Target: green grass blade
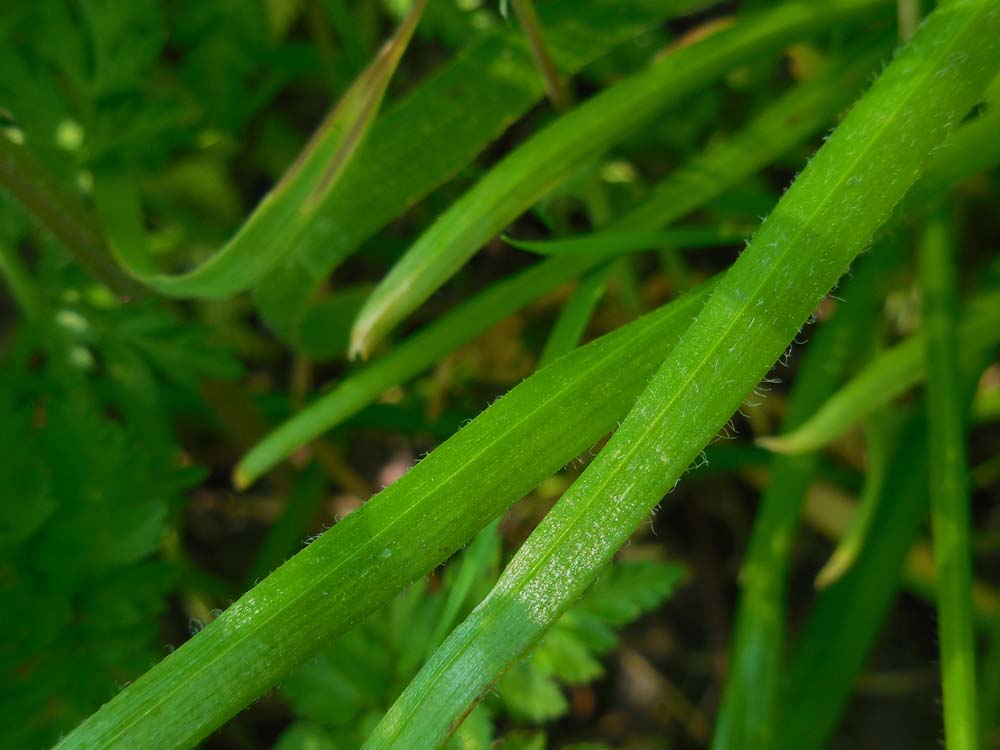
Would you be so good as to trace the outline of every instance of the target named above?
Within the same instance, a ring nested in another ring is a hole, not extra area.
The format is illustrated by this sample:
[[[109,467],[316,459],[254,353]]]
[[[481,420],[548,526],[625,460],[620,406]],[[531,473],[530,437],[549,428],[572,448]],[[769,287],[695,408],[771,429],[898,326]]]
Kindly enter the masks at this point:
[[[778,750],[817,750],[827,747],[830,736],[852,692],[858,675],[894,600],[904,559],[919,532],[928,507],[926,484],[926,435],[923,420],[910,418],[904,422],[890,462],[890,473],[884,485],[888,496],[878,503],[868,538],[851,569],[841,578],[822,591],[801,630],[791,658],[782,694],[781,711],[775,746]]]
[[[491,325],[577,275],[583,270],[600,262],[600,257],[591,256],[587,258],[553,258],[497,283],[459,306],[382,356],[349,376],[257,443],[241,460],[234,471],[234,485],[241,489],[247,487],[264,473],[298,449],[375,401],[390,387],[406,381],[430,367],[442,357],[473,338]]]
[[[802,324],[906,193],[929,156],[978,98],[1000,65],[1000,0],[956,0],[938,8],[842,122],[783,197],[751,243],[729,271],[601,453],[557,503],[518,552],[487,599],[451,635],[395,703],[366,744],[367,749],[438,746],[490,685],[526,651],[585,589],[639,523],[672,486],[789,345]]]
[[[537,297],[608,259],[601,253],[614,251],[617,239],[595,240],[596,235],[581,240],[592,244],[565,257],[554,258],[489,288],[344,380],[264,438],[241,461],[234,472],[235,484],[244,488],[303,445],[327,431],[378,398],[386,390],[431,367],[441,357]],[[874,65],[874,58],[864,55],[847,66],[835,65],[809,81],[794,88],[752,120],[745,129],[700,154],[660,183],[646,200],[615,224],[608,236],[612,238],[625,231],[650,230],[678,219],[756,172],[829,122],[852,95],[853,88]]]
[[[856,680],[891,606],[907,560],[923,524],[929,506],[928,481],[928,435],[924,415],[904,412],[895,446],[888,461],[889,472],[884,483],[885,496],[878,501],[867,539],[851,569],[840,579],[822,591],[799,634],[785,682],[777,750],[818,750],[825,747],[855,686]],[[962,364],[962,382],[954,385],[966,402],[988,360],[981,352],[972,354]],[[932,601],[935,572],[933,563],[925,572],[901,578],[912,591]]]
[[[660,231],[605,231],[562,239],[537,241],[516,239],[505,235],[502,239],[510,246],[543,256],[597,253],[622,254],[671,248],[695,248],[742,243],[750,234],[750,230],[704,227],[679,227]]]
[[[300,324],[308,318],[311,294],[330,273],[374,234],[466,166],[544,96],[543,85],[521,30],[503,25],[480,40],[377,118],[359,156],[344,171],[324,212],[325,221],[315,223],[281,266],[268,275],[255,289],[255,299],[266,322],[283,337],[295,342]],[[571,76],[604,54],[674,16],[709,6],[714,0],[550,0],[537,8],[554,65]]]
[[[328,483],[325,475],[318,465],[314,464],[298,474],[280,518],[274,523],[264,540],[247,578],[251,583],[265,576],[298,551],[302,541],[306,536],[311,523],[316,516],[326,495]]]
[[[241,598],[201,632],[118,695],[59,744],[61,750],[98,747],[104,750],[189,747],[266,691],[295,666],[445,560],[501,512],[602,437],[621,418],[705,299],[710,289],[706,286],[572,353],[520,384],[395,482],[305,548]]]
[[[545,343],[537,367],[544,367],[559,357],[575,348],[579,343],[596,308],[603,296],[609,280],[615,269],[614,262],[606,262],[582,277],[570,297],[562,308]]]
[[[856,376],[821,406],[808,420],[792,431],[779,436],[758,438],[757,442],[768,449],[785,454],[800,454],[820,449],[839,437],[874,410],[923,381],[926,376],[925,334],[919,333],[880,354]],[[1000,339],[1000,294],[990,293],[972,302],[958,329],[959,347],[961,351],[980,351],[993,345]]]
[[[864,427],[866,460],[865,483],[854,516],[830,557],[815,577],[816,588],[825,588],[843,576],[854,563],[868,536],[879,503],[885,495],[885,484],[888,471],[889,451],[896,435],[896,425],[893,411],[887,408],[876,411]]]
[[[501,518],[497,518],[482,531],[477,536],[468,546],[464,555],[448,588],[448,593],[432,634],[426,643],[425,658],[429,657],[449,633],[471,593],[476,582],[492,568],[495,577],[501,549],[501,540],[499,529]]]
[[[805,494],[818,472],[818,457],[779,457],[771,463],[768,485],[761,500],[740,574],[740,595],[725,688],[713,738],[712,750],[773,748],[776,726],[777,698],[785,645],[785,597],[788,573],[792,563],[792,547]],[[784,424],[799,424],[833,392],[848,368],[853,356],[869,339],[884,275],[898,260],[897,246],[881,247],[864,259],[842,293],[845,300],[837,309],[832,319],[819,326],[795,379]]]
[[[938,626],[942,676],[945,737],[947,750],[974,750],[978,747],[976,678],[975,671],[976,651],[971,591],[970,501],[968,484],[965,417],[966,408],[959,385],[958,314],[955,249],[951,235],[950,218],[939,210],[929,218],[922,234],[919,250],[919,272],[923,302],[924,351],[927,374],[926,389],[932,534],[938,577]]]
[[[678,50],[600,94],[553,122],[502,160],[425,231],[383,279],[359,314],[352,336],[351,355],[368,356],[385,335],[429,297],[485,243],[557,185],[680,98],[716,80],[739,63],[753,57],[773,53],[792,40],[823,30],[833,24],[862,18],[886,6],[881,0],[833,0],[825,3],[787,3]]]
[[[962,124],[928,163],[924,176],[907,195],[896,214],[905,217],[919,212],[934,204],[950,188],[971,176],[983,171],[995,168],[1000,162],[1000,140],[995,136],[1000,130],[1000,79],[995,79],[987,93],[984,105],[985,111],[975,118]]]
[[[228,243],[198,267],[176,275],[160,272],[146,242],[142,208],[136,183],[130,175],[111,170],[95,175],[95,196],[114,255],[129,274],[166,296],[221,298],[249,288],[291,252],[297,241],[320,220],[324,209],[329,205],[332,188],[356,153],[378,109],[384,93],[421,16],[426,0],[418,0],[393,36],[337,103],[295,161]]]

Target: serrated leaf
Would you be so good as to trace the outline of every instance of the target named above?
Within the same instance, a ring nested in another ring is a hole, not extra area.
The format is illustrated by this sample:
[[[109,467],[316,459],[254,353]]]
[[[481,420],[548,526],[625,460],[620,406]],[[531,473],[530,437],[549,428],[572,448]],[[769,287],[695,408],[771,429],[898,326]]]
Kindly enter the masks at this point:
[[[608,567],[590,590],[586,592],[569,611],[575,614],[592,616],[618,629],[646,612],[654,609],[670,596],[686,575],[684,567],[678,564],[653,561],[621,563]]]
[[[554,677],[564,684],[581,684],[593,681],[601,676],[604,671],[603,665],[594,656],[583,641],[575,636],[571,630],[557,626],[544,637],[528,657],[528,665],[545,675]]]

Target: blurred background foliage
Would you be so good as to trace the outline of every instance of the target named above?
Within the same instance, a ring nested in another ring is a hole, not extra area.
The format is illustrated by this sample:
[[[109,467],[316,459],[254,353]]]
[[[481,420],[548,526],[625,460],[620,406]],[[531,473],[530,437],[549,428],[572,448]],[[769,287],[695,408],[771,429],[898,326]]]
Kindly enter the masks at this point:
[[[9,195],[0,191],[0,244],[24,258],[31,283],[0,300],[0,613],[0,747],[44,748],[187,637],[314,534],[335,523],[532,370],[569,287],[560,288],[441,361],[434,371],[390,391],[245,495],[231,491],[228,472],[247,447],[301,404],[314,385],[343,375],[349,327],[370,286],[416,235],[503,153],[555,116],[542,102],[470,165],[368,241],[336,274],[335,293],[307,324],[296,352],[273,337],[246,295],[219,302],[162,300],[137,291],[125,301],[87,271]],[[119,163],[139,174],[153,249],[169,266],[194,266],[221,244],[289,165],[317,123],[410,6],[405,0],[10,0],[0,12],[0,125],[7,140],[24,147],[84,208],[90,205],[94,168]],[[763,452],[740,439],[712,446],[710,468],[696,469],[596,586],[478,708],[453,741],[454,747],[578,747],[678,748],[706,746],[720,695],[741,561],[765,474]],[[488,591],[503,562],[580,470],[575,464],[547,482],[450,562],[297,671],[272,693],[204,743],[204,748],[354,749],[453,625]],[[627,140],[520,219],[512,234],[531,236],[580,228],[590,186],[598,179],[611,213],[632,204],[669,170],[724,136],[848,40],[835,38],[745,65]],[[937,660],[932,608],[916,595],[898,599],[833,747],[936,747]],[[830,553],[829,536],[843,533],[864,469],[863,445],[855,434],[824,462],[798,546],[789,595],[793,626],[813,597],[812,580]],[[463,48],[511,21],[495,3],[472,0],[431,1],[388,95],[390,106]],[[995,404],[1000,375],[993,366],[979,388],[984,417],[973,432],[977,569],[985,621],[995,621],[1000,525],[995,502],[1000,474]],[[681,278],[670,264],[638,255],[619,268],[586,333],[589,340],[730,263],[738,248],[726,246],[692,259]],[[698,15],[652,27],[589,65],[572,82],[579,99],[635,70],[702,21]],[[755,224],[820,140],[815,138],[701,210],[706,219]],[[967,215],[965,277],[998,278],[989,250],[1000,235],[996,170],[960,187]],[[433,319],[461,298],[531,261],[497,240],[413,318],[414,325]],[[911,273],[895,276],[870,344],[874,350],[913,331],[919,315]],[[773,433],[785,408],[781,387],[736,421],[742,435]],[[907,568],[912,590],[927,590],[927,573]],[[728,2],[720,12],[767,3]]]

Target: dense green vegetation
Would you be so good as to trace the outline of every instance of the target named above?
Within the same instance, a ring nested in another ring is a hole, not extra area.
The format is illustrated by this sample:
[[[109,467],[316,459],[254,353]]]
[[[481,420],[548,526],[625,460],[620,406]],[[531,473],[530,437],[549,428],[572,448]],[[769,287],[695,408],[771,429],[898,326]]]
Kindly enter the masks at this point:
[[[199,1],[17,0],[0,13],[0,548],[0,746],[7,748],[279,748],[283,750],[650,748],[993,747],[1000,739],[1000,612],[996,502],[1000,479],[1000,260],[1000,0],[509,0],[213,0]]]

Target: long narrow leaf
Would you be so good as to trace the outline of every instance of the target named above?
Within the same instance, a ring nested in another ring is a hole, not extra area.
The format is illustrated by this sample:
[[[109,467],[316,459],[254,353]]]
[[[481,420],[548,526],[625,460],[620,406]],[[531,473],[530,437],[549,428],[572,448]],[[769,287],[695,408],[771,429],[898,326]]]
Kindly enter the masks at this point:
[[[970,517],[965,425],[966,405],[959,389],[958,324],[957,284],[950,221],[942,208],[929,218],[922,234],[919,251],[919,273],[923,298],[924,357],[927,371],[926,401],[927,405],[930,494],[934,553],[939,577],[938,600],[938,626],[941,663],[946,747],[950,750],[975,750],[979,745],[975,667],[976,647],[972,613]]]
[[[578,345],[593,314],[605,291],[608,281],[615,269],[615,263],[609,261],[590,272],[582,277],[561,311],[547,338],[537,365],[542,368]]]
[[[856,20],[884,8],[882,0],[832,0],[824,3],[787,3],[673,52],[646,69],[598,95],[552,123],[506,157],[427,229],[388,273],[361,310],[352,335],[351,351],[355,355],[367,356],[386,333],[418,307],[494,235],[569,176],[682,97],[714,81],[738,63],[755,56],[774,53],[790,41],[827,28],[831,23]]]
[[[839,437],[868,414],[923,381],[926,376],[925,334],[919,333],[882,353],[826,402],[806,421],[792,431],[779,436],[759,438],[757,442],[770,450],[788,454],[800,454],[820,449]],[[958,329],[959,349],[964,352],[977,352],[995,345],[1000,339],[1000,293],[990,293],[972,302]]]
[[[781,733],[776,737],[777,750],[819,750],[825,746],[855,686],[859,673],[893,602],[904,563],[918,563],[913,542],[917,538],[929,506],[927,461],[928,439],[925,415],[905,412],[900,420],[899,438],[888,461],[889,473],[884,483],[886,496],[878,501],[866,542],[848,573],[822,591],[799,634],[782,691]],[[962,380],[955,385],[965,404],[989,358],[980,353],[962,364]],[[935,576],[934,565],[927,566],[922,578],[926,580]],[[914,579],[909,581],[910,587],[931,588]]]
[[[762,498],[740,574],[740,597],[725,689],[713,739],[713,750],[771,748],[774,742],[777,697],[785,642],[785,597],[788,571],[791,567],[793,542],[803,501],[819,467],[817,456],[778,457],[772,462],[768,484]],[[833,392],[847,369],[854,353],[867,341],[876,314],[878,294],[885,271],[891,269],[899,254],[880,247],[877,256],[864,258],[842,293],[845,301],[815,335],[795,379],[784,424],[793,425],[802,421]]]
[[[240,462],[234,473],[236,485],[243,488],[301,447],[377,399],[382,393],[432,366],[441,357],[551,289],[596,266],[617,250],[618,233],[653,229],[676,220],[751,175],[828,123],[851,97],[853,88],[875,64],[874,58],[864,55],[847,66],[836,65],[793,89],[753,119],[744,130],[695,157],[653,189],[649,199],[630,211],[609,230],[607,243],[595,236],[584,240],[594,252],[574,253],[551,259],[491,287],[400,344],[330,390],[258,443]]]
[[[397,701],[366,744],[366,748],[436,747],[503,671],[510,667],[585,589],[623,543],[781,355],[814,308],[867,243],[917,177],[928,157],[979,97],[1000,66],[1000,0],[954,0],[937,9],[816,154],[720,284],[601,453],[560,500],[519,551],[487,599],[458,627]]]
[[[1000,738],[1000,678],[1000,617],[993,622],[989,634],[986,654],[982,664],[979,709],[982,743],[982,747],[987,748],[996,745],[996,740]]]
[[[284,338],[295,342],[300,324],[308,318],[311,292],[367,239],[458,172],[544,96],[543,84],[521,30],[503,25],[489,33],[376,120],[359,158],[352,161],[335,187],[322,221],[314,223],[282,265],[262,280],[255,290],[255,299],[267,323]],[[554,64],[570,76],[617,46],[657,26],[666,19],[711,5],[715,0],[551,0],[538,6],[538,14]]]
[[[607,253],[622,254],[668,248],[710,247],[729,244],[740,243],[748,236],[750,232],[721,228],[689,228],[685,227],[654,232],[624,231],[603,231],[587,235],[542,241],[521,240],[505,236],[504,241],[512,247],[545,256],[596,253]]]
[[[890,474],[885,484],[887,498],[879,502],[867,540],[851,569],[821,593],[799,635],[784,682],[779,723],[781,730],[776,737],[774,746],[779,750],[816,750],[827,747],[830,736],[851,694],[858,675],[895,598],[904,558],[918,534],[928,506],[926,486],[926,431],[922,420],[911,415],[904,422],[890,462]]]
[[[401,590],[445,560],[497,515],[604,435],[624,413],[707,296],[708,288],[691,294],[576,351],[520,384],[384,491],[328,531],[252,589],[200,633],[127,688],[59,744],[61,750],[189,747],[273,686],[288,671],[396,595]]]
[[[590,256],[582,263],[578,258],[554,258],[497,283],[420,331],[382,357],[351,375],[268,435],[245,455],[234,471],[234,483],[237,488],[246,488],[262,474],[304,445],[375,401],[390,387],[406,381],[431,366],[442,357],[473,338],[491,325],[577,275],[583,267],[600,262],[600,257]]]
[[[885,495],[885,484],[889,468],[889,450],[896,437],[896,420],[891,409],[885,408],[876,411],[865,425],[864,433],[865,437],[866,465],[865,482],[855,513],[830,557],[816,576],[815,581],[816,588],[824,588],[840,578],[854,563],[868,536],[879,503]]]
[[[126,173],[109,169],[95,175],[95,194],[113,252],[128,274],[168,296],[222,298],[250,287],[290,253],[302,236],[319,220],[320,211],[329,205],[331,190],[356,152],[369,128],[391,78],[421,16],[426,0],[417,1],[394,35],[338,102],[292,165],[228,243],[195,269],[178,274],[165,274],[157,266],[147,244],[139,194],[134,179]]]

